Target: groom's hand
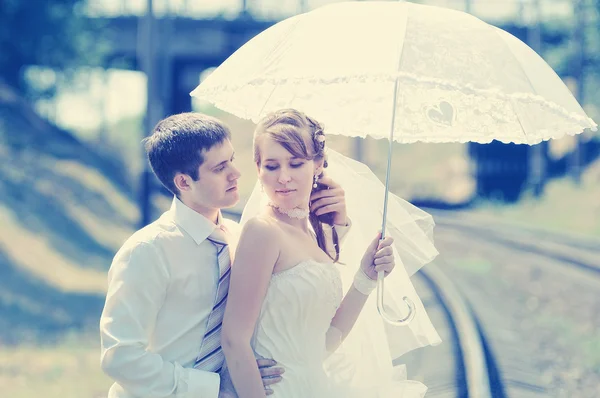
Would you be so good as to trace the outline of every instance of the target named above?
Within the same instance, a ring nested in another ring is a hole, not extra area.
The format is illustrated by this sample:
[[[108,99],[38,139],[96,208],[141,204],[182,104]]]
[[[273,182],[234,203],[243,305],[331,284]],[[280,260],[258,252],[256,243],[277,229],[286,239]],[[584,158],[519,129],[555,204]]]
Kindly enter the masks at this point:
[[[284,373],[284,369],[280,367],[275,367],[277,364],[277,362],[271,359],[257,359],[257,362],[262,379],[265,390],[266,395],[270,395],[273,394],[273,390],[269,386],[277,383],[281,381],[282,379],[281,375]]]
[[[344,190],[337,183],[327,176],[323,176],[318,180],[318,184],[325,187],[324,188],[313,193],[310,199],[310,209],[314,214],[318,216],[329,213],[333,213],[333,223],[336,225],[348,225],[347,213]]]

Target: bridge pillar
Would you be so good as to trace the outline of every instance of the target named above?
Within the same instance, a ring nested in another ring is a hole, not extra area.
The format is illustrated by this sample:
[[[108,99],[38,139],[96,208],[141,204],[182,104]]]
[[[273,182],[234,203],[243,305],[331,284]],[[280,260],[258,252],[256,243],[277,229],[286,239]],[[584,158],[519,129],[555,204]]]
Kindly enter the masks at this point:
[[[189,77],[184,75],[184,74],[187,69],[183,63],[173,59],[170,72],[171,74],[171,86],[170,99],[168,109],[169,114],[173,114],[191,111],[191,98],[189,95],[190,90],[189,87]]]
[[[202,65],[190,64],[189,61],[173,60],[171,70],[171,89],[168,110],[169,114],[188,112],[192,110],[192,99],[189,93],[200,83],[200,73],[214,65]]]

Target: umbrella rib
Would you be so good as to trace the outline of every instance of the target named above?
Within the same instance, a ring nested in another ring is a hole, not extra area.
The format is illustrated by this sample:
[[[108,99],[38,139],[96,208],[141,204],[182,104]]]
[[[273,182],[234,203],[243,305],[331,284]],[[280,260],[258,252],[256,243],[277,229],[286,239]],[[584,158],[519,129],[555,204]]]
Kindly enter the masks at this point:
[[[270,93],[263,105],[256,118],[257,122],[258,121],[262,114],[266,106],[270,100],[274,92],[278,87],[279,86],[275,84],[274,83],[273,88]]]
[[[533,85],[529,76],[525,71],[519,59],[515,55],[508,47],[508,46],[499,32],[499,28],[495,28],[494,32],[499,38],[501,42],[506,50],[514,60],[523,74],[526,78],[529,85],[531,89],[532,93],[539,96]],[[520,114],[516,110],[513,102],[511,99],[510,103],[514,111],[522,131],[525,140],[528,144],[530,141],[528,135],[523,127],[523,123],[521,122],[521,118]]]
[[[509,102],[513,111],[515,114],[518,122],[521,128],[524,138],[528,145],[531,145],[530,142],[529,138],[525,130],[525,128],[521,120],[521,117],[517,110],[515,106],[514,99],[510,98]]]
[[[394,110],[392,117],[393,117],[392,126],[395,130],[395,124],[394,122],[396,117],[395,112],[397,105],[397,92],[399,88],[399,75],[401,67],[404,54],[404,50],[405,48],[404,44],[404,40],[401,40],[402,47],[400,52],[398,56],[398,61],[395,75],[395,85],[393,110]],[[410,13],[406,12],[406,23],[402,25],[404,25],[404,38],[408,29],[409,21],[409,14]],[[405,3],[405,7],[410,10],[409,5],[410,3]],[[393,135],[393,130],[392,133]]]
[[[387,210],[389,191],[389,182],[390,178],[393,149],[393,141],[394,135],[398,93],[399,85],[399,80],[398,73],[400,72],[404,51],[404,43],[398,55],[398,60],[395,74],[392,107],[389,142],[388,157],[384,196],[384,201],[382,225],[381,232],[382,230],[382,239],[385,235],[385,231],[387,215]],[[406,16],[406,23],[402,24],[404,28],[404,37],[408,28],[409,20],[407,11]],[[407,2],[404,7],[409,7]]]
[[[301,20],[300,18],[297,18],[295,22],[289,29],[287,32],[287,35],[283,35],[281,36],[279,41],[275,47],[272,51],[275,51],[275,49],[279,48],[284,41],[290,36],[290,32],[293,32],[299,24]],[[257,116],[257,121],[258,121],[270,99],[272,96],[274,92],[278,87],[278,85],[274,83],[273,88],[270,93],[263,105],[258,115]]]

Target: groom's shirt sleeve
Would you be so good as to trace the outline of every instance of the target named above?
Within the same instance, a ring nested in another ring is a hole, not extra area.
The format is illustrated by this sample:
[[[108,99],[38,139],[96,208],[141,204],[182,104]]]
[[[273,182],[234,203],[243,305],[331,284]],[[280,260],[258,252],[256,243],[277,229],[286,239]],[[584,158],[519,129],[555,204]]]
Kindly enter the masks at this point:
[[[125,391],[124,396],[146,397],[209,398],[217,398],[219,393],[220,379],[218,374],[191,368],[183,368],[178,362],[165,360],[161,355],[148,350],[149,341],[168,287],[169,270],[156,247],[150,242],[139,242],[123,248],[116,255],[110,270],[107,297],[100,323],[101,341],[101,363],[103,371],[118,384],[117,388]],[[177,325],[173,325],[173,339],[177,333]]]

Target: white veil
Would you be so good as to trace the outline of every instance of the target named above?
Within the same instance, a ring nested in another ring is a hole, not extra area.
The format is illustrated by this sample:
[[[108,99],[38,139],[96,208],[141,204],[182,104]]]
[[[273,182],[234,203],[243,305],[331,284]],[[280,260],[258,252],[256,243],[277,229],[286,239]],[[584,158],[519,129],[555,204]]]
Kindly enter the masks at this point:
[[[415,348],[439,344],[441,340],[430,320],[410,280],[410,276],[435,258],[438,253],[433,242],[433,217],[390,192],[385,235],[394,237],[396,268],[385,280],[384,301],[387,312],[400,318],[406,316],[407,308],[402,298],[407,295],[415,304],[417,314],[408,326],[392,326],[384,322],[377,312],[375,291],[370,297],[352,331],[335,354],[328,359],[329,365],[342,382],[347,383],[358,378],[371,377],[374,382],[390,374],[392,360]],[[345,292],[349,289],[364,252],[381,226],[383,211],[384,185],[367,166],[327,148],[327,166],[324,173],[344,188],[348,216],[352,222],[352,226],[340,245],[340,268]],[[241,224],[259,213],[269,200],[257,183],[242,213]],[[352,366],[340,365],[340,354],[351,361]]]

